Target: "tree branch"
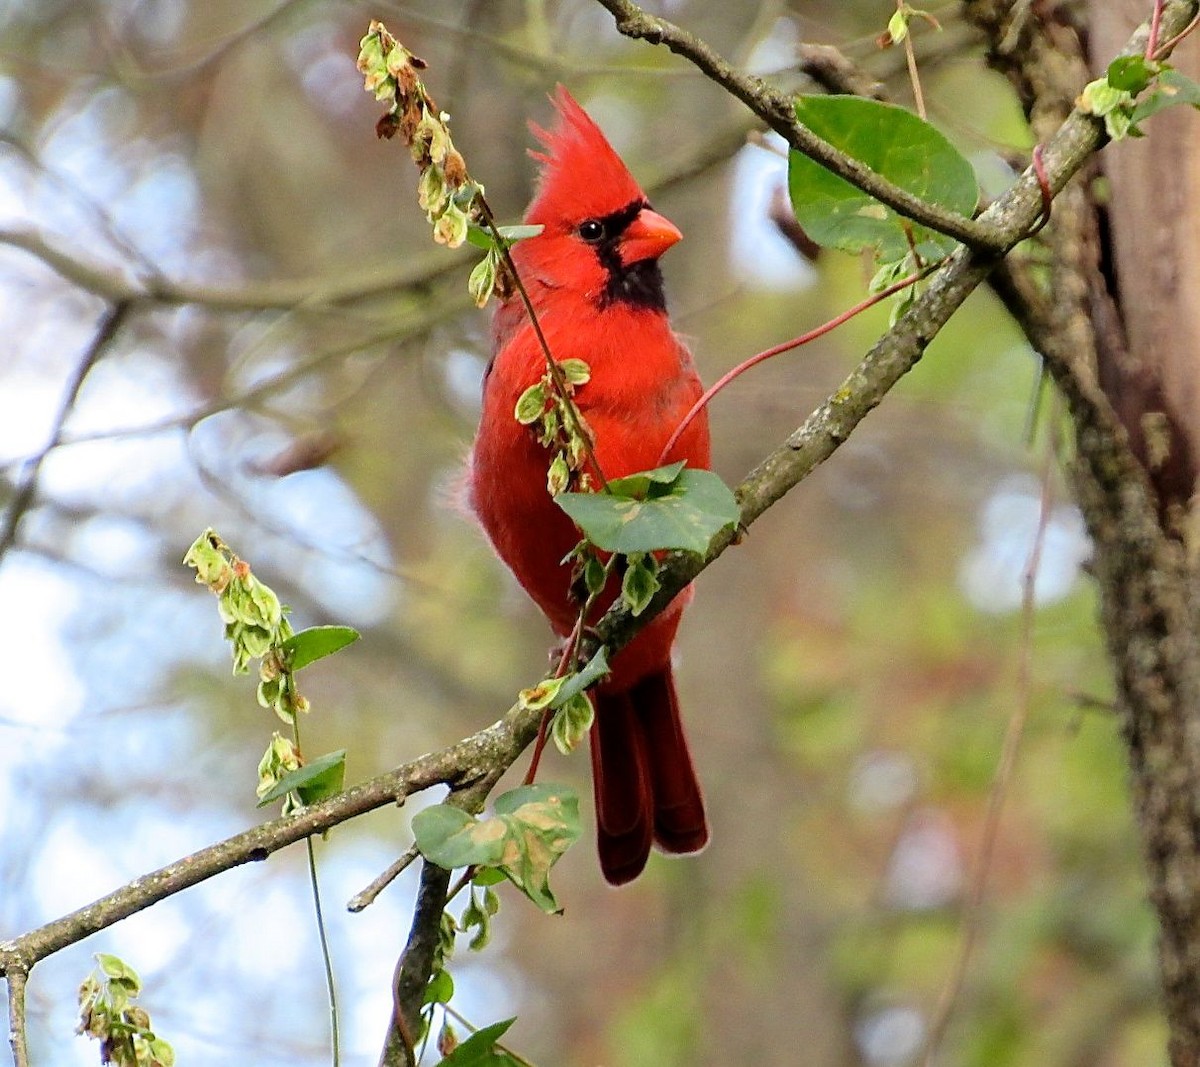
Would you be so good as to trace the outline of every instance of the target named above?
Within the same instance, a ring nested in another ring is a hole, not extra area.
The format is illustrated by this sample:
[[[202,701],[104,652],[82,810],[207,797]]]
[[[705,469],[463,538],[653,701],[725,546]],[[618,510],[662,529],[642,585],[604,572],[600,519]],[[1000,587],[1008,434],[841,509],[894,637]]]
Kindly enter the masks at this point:
[[[427,861],[423,863],[414,916],[406,946],[397,963],[393,983],[393,1009],[380,1060],[380,1067],[413,1067],[416,1061],[415,1040],[420,1028],[420,1017],[424,993],[429,981],[439,940],[442,915],[447,902],[451,872]]]
[[[13,1053],[14,1067],[29,1067],[29,1060],[27,1040],[27,1025],[25,1005],[25,992],[28,974],[24,968],[15,967],[6,974],[8,990],[9,1043]]]
[[[101,319],[91,342],[69,377],[52,424],[51,436],[45,445],[29,459],[17,483],[8,507],[0,521],[0,561],[15,543],[18,526],[35,499],[42,467],[47,457],[61,442],[65,423],[76,403],[83,384],[92,368],[104,354],[115,338],[131,309],[129,302],[123,300],[109,306]]]
[[[447,784],[481,799],[536,735],[540,713],[514,709],[486,730],[354,787],[295,815],[270,821],[145,876],[79,910],[0,945],[0,974],[29,969],[34,963],[165,898],[242,863],[262,859],[285,846],[434,785]],[[889,390],[915,365],[938,330],[999,261],[999,257],[963,248],[951,255],[907,313],[875,345],[836,391],[736,487],[745,528],[835,451]],[[661,571],[662,587],[647,610],[636,618],[614,608],[599,623],[594,640],[619,650],[675,595],[734,543],[733,531],[720,535],[703,556],[675,553]],[[1103,142],[1103,124],[1075,110],[1045,147],[1043,159],[1051,188],[1057,193]],[[1014,243],[1041,217],[1042,199],[1036,176],[1029,169],[984,214],[983,219],[1004,234],[1005,243]],[[1163,34],[1174,34],[1188,22],[1198,5],[1196,0],[1169,0],[1163,12]],[[1139,31],[1129,46],[1135,49],[1145,31]]]
[[[690,62],[743,103],[784,138],[791,147],[908,218],[938,232],[952,237],[969,247],[994,252],[1005,252],[1015,241],[1004,242],[1009,235],[983,218],[973,220],[928,203],[885,179],[870,168],[825,141],[797,120],[790,97],[759,79],[737,70],[703,41],[673,23],[647,13],[630,0],[598,0],[613,16],[619,32],[625,36],[663,45]]]
[[[428,754],[351,788],[291,816],[274,819],[204,849],[139,878],[87,906],[0,945],[0,974],[30,970],[35,963],[170,896],[244,863],[263,860],[273,853],[314,834],[321,834],[350,819],[404,799],[433,785],[448,784],[456,790],[476,786],[489,789],[535,737],[541,712],[514,708],[495,724],[436,753]],[[467,795],[473,799],[480,795],[473,791]]]

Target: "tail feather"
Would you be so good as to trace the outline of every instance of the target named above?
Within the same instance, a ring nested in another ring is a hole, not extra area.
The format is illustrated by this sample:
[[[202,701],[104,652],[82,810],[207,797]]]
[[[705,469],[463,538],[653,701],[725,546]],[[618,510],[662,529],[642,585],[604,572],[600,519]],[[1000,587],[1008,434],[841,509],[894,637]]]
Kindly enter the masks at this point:
[[[611,885],[621,885],[633,880],[643,869],[651,847],[653,836],[651,785],[645,753],[645,743],[639,718],[628,693],[599,694],[591,741],[591,749],[597,824],[597,848],[604,877]]]
[[[708,831],[703,798],[684,732],[672,672],[668,669],[642,679],[631,692],[630,698],[639,715],[643,729],[652,787],[655,843],[665,852],[677,854],[697,852],[708,843]]]
[[[592,764],[597,817],[598,851],[604,877],[613,885],[624,884],[641,874],[653,843],[668,853],[691,853],[703,848],[708,838],[703,799],[683,731],[670,667],[642,678],[629,691],[601,691],[596,694],[596,717],[592,733]]]

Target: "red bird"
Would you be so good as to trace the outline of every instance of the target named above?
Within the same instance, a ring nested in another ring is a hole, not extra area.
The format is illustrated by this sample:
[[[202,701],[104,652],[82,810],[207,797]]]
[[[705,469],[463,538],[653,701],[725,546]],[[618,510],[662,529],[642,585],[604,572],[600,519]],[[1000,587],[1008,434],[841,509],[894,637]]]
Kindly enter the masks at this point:
[[[690,355],[669,324],[658,258],[682,237],[677,227],[656,212],[605,136],[566,90],[560,86],[554,102],[559,118],[552,132],[530,125],[547,151],[531,154],[543,164],[536,193],[524,222],[545,227],[539,235],[516,243],[511,253],[555,360],[582,359],[590,368],[590,381],[576,389],[575,401],[594,437],[596,459],[608,480],[658,466],[662,447],[703,391]],[[600,865],[606,879],[615,886],[630,881],[642,871],[653,843],[668,854],[700,851],[708,837],[703,801],[682,726],[671,666],[671,648],[688,593],[684,593],[612,659],[612,673],[592,692],[596,713],[591,742]],[[471,503],[494,548],[561,636],[572,632],[580,606],[571,589],[571,565],[562,563],[581,535],[547,492],[548,450],[513,416],[517,399],[545,373],[545,357],[518,295],[500,305],[493,324],[493,357],[484,381],[482,413],[469,468]],[[685,460],[691,468],[709,468],[711,447],[704,413],[691,422],[663,463]],[[614,580],[595,605],[597,618],[620,590]]]

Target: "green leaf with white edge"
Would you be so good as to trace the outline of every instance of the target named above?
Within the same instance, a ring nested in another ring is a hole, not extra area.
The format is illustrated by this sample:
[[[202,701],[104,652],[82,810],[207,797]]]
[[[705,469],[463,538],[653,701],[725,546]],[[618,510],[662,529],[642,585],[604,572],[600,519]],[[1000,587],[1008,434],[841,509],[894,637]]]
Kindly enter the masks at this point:
[[[551,700],[550,707],[558,708],[585,690],[609,672],[610,668],[607,659],[607,649],[602,646],[581,670],[573,674],[568,675]]]
[[[282,643],[281,650],[291,671],[298,671],[320,659],[336,653],[359,639],[361,633],[348,626],[329,625],[312,627],[299,631]]]
[[[573,752],[587,735],[594,720],[594,711],[592,703],[584,693],[577,693],[572,699],[559,707],[551,723],[551,736],[558,750],[565,756]]]
[[[438,1067],[496,1067],[503,1064],[515,1062],[508,1056],[498,1052],[494,1046],[515,1021],[515,1017],[506,1020],[481,1028],[457,1046],[453,1052],[439,1061]]]
[[[930,203],[969,218],[978,204],[978,186],[971,164],[939,131],[904,108],[853,96],[799,96],[794,103],[797,120],[847,155],[852,156],[894,184]],[[795,150],[789,152],[789,192],[798,223],[815,242],[852,253],[875,247],[883,260],[900,259],[910,248],[901,218],[891,209]],[[932,259],[953,249],[953,239],[907,222],[921,253]]]
[[[546,407],[546,396],[544,384],[539,382],[530,386],[520,395],[514,410],[514,416],[517,422],[523,425],[529,425],[535,422],[540,418]]]
[[[590,379],[590,367],[583,359],[569,358],[558,362],[559,367],[567,383],[574,386],[585,385]]]
[[[497,263],[495,254],[493,250],[489,250],[482,260],[473,268],[468,280],[468,290],[477,307],[481,308],[485,307],[494,290],[497,276]]]
[[[740,513],[735,496],[718,476],[708,470],[683,469],[674,481],[665,482],[647,478],[652,472],[617,481],[618,492],[635,479],[646,478],[646,500],[605,493],[562,493],[553,499],[597,547],[610,552],[629,553],[679,549],[702,553],[718,532],[739,520]]]
[[[1171,106],[1183,104],[1200,108],[1200,85],[1173,69],[1167,69],[1159,77],[1152,92],[1135,106],[1132,116],[1133,123],[1137,124],[1159,111]]]
[[[535,686],[521,690],[518,695],[518,701],[521,707],[528,710],[539,710],[552,706],[555,698],[566,683],[566,676],[544,679]]]
[[[261,807],[285,797],[292,792],[296,792],[304,805],[314,804],[340,791],[344,783],[346,750],[342,749],[324,755],[284,775],[259,801],[257,806]]]
[[[656,574],[656,569],[652,559],[647,559],[644,555],[636,558],[631,557],[622,579],[622,600],[635,617],[641,614],[649,604],[655,593],[660,587]]]

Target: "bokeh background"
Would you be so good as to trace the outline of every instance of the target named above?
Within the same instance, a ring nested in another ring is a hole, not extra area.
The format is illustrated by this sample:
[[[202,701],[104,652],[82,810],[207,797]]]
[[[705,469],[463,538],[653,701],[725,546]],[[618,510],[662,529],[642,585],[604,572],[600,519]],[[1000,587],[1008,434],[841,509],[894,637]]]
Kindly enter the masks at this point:
[[[377,111],[354,68],[358,39],[376,16],[430,64],[428,86],[453,118],[456,142],[502,216],[519,217],[533,181],[526,119],[549,121],[548,92],[561,80],[587,106],[686,240],[664,260],[673,314],[708,381],[741,359],[833,316],[863,296],[871,266],[831,252],[807,262],[770,221],[785,165],[775,146],[746,143],[751,124],[738,105],[667,52],[619,39],[606,12],[587,0],[274,0],[6,0],[0,4],[0,506],[0,819],[0,938],[18,934],[255,821],[255,766],[276,722],[255,704],[252,680],[232,677],[213,601],[179,562],[192,539],[211,524],[285,597],[297,624],[350,623],[364,640],[306,674],[308,753],[346,747],[353,781],[481,729],[543,671],[549,634],[457,504],[487,351],[487,320],[466,298],[469,258],[435,247],[415,202],[415,172],[400,145],[375,140]],[[702,577],[679,644],[680,689],[711,812],[713,843],[698,859],[653,862],[633,887],[608,890],[585,841],[556,868],[557,919],[508,892],[488,951],[455,955],[456,1006],[477,1025],[518,1014],[509,1043],[541,1067],[731,1064],[897,1067],[913,1061],[956,957],[985,811],[1006,725],[1022,703],[1019,659],[1030,648],[1029,719],[999,832],[974,956],[943,1047],[943,1064],[1118,1067],[1163,1062],[1148,911],[1126,803],[1124,770],[1079,519],[1053,469],[1032,641],[1022,639],[1021,585],[1038,525],[1050,406],[1032,421],[1036,360],[990,294],[978,294],[855,437]],[[74,993],[98,950],[117,952],[143,975],[147,1008],[184,1063],[294,1065],[328,1063],[326,1003],[302,849],[193,889],[38,966],[30,984],[31,1040],[36,1064],[97,1063],[97,1047],[74,1035]],[[341,827],[318,848],[343,1009],[344,1063],[375,1063],[389,1010],[388,979],[408,927],[413,871],[356,917],[341,906],[407,846],[412,804]],[[910,101],[902,54],[876,47],[892,3],[672,0],[657,7],[744,65],[798,87],[797,42],[834,42]],[[883,307],[741,379],[712,406],[716,468],[733,483],[835,387],[888,321]],[[949,3],[934,9],[943,32],[916,25],[930,117],[961,147],[993,192],[1029,141],[1016,104]],[[70,387],[112,298],[143,291],[74,396]],[[542,775],[588,789],[585,758],[550,754]]]

